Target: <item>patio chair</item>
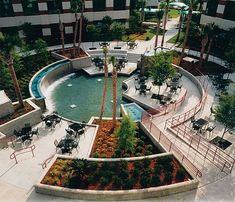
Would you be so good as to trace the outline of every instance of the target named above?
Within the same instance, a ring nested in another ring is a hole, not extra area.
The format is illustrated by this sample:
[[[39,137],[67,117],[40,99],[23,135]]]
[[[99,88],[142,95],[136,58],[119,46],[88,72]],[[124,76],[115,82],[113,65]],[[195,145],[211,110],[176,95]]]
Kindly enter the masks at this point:
[[[32,136],[35,135],[38,137],[39,134],[38,129],[39,128],[35,128],[31,130],[31,134]]]
[[[140,88],[140,87],[135,86],[135,92],[141,89]]]
[[[73,136],[74,135],[74,131],[69,129],[65,129],[66,133],[70,136]]]
[[[181,90],[183,85],[182,84],[180,85],[176,88],[180,89],[181,92]]]
[[[150,92],[150,91],[152,87],[151,85],[149,88],[146,88],[146,91]]]

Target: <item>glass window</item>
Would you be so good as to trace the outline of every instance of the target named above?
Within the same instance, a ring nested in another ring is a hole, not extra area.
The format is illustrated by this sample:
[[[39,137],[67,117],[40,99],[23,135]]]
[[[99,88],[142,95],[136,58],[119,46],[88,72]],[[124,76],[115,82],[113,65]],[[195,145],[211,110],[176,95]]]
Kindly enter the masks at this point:
[[[22,0],[22,4],[24,13],[26,15],[35,15],[39,14],[38,4],[37,0]]]
[[[125,10],[126,8],[126,0],[114,0],[114,10]]]
[[[224,12],[224,19],[231,20],[235,21],[235,9],[234,11],[235,7],[235,1],[227,1],[226,4]]]
[[[48,12],[52,14],[57,13],[61,13],[63,12],[62,5],[62,1],[60,0],[49,0],[51,1],[47,1],[48,11]]]
[[[106,0],[93,0],[93,11],[105,11],[106,9]]]
[[[5,17],[14,16],[14,13],[12,5],[11,0],[0,0],[0,15],[1,17]]]
[[[204,14],[211,16],[216,16],[216,13],[218,5],[218,0],[208,0],[207,4],[206,13]]]

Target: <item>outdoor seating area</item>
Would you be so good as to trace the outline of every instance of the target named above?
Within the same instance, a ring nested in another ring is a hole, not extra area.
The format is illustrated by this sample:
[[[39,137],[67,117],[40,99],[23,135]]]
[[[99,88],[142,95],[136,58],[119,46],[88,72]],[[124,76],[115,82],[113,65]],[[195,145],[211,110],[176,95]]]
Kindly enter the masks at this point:
[[[78,146],[80,138],[83,135],[85,135],[86,127],[86,125],[84,124],[76,123],[72,123],[70,124],[69,124],[67,129],[65,129],[66,133],[66,135],[59,140],[55,139],[54,144],[56,147],[56,152],[60,154],[66,154],[64,153],[71,154],[72,154],[72,152],[75,148],[78,153]]]
[[[108,42],[104,42],[106,41],[99,43],[99,46],[102,48],[109,47],[110,45],[110,43]]]
[[[138,91],[140,95],[142,95],[140,94],[146,95],[146,93],[151,91],[152,86],[147,86],[146,83],[148,79],[146,76],[143,76],[139,74],[136,78],[135,76],[135,81],[137,81],[137,84],[135,86],[135,90]]]
[[[133,49],[137,47],[138,43],[137,43],[134,41],[131,41],[127,42],[128,49]]]
[[[42,121],[44,122],[46,127],[51,128],[49,129],[55,128],[56,125],[61,123],[61,119],[58,115],[57,112],[53,112],[52,114],[44,116],[41,117]]]
[[[101,58],[97,56],[97,58],[96,56],[93,60],[92,58],[92,61],[99,70],[99,71],[103,70],[104,66],[104,60]]]

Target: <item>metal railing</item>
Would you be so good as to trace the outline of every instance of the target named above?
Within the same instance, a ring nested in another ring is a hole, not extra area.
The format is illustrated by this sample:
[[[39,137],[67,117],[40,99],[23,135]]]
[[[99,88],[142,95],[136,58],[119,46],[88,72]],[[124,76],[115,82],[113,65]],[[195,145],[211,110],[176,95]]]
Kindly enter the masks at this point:
[[[52,155],[45,160],[42,165],[42,169],[45,169],[47,166],[49,162],[50,164],[50,162],[55,155],[54,153],[53,155]]]
[[[35,145],[31,145],[31,146],[17,150],[16,150],[10,155],[10,159],[15,159],[16,165],[18,163],[17,158],[17,156],[25,153],[31,152],[34,158],[34,152],[33,152],[35,149],[36,148]]]
[[[152,115],[147,113],[144,113],[142,117],[142,121],[141,121],[144,126],[152,135],[168,152],[172,152],[181,163],[184,166],[190,170],[192,174],[196,177],[201,177],[202,175],[201,171],[189,160],[188,159],[178,148],[175,144],[171,142],[169,138],[167,138],[167,136],[159,130],[159,129],[152,121]]]
[[[220,148],[215,145],[210,143],[206,138],[200,135],[195,134],[195,132],[192,132],[190,127],[189,127],[184,124],[182,124],[171,129],[175,131],[176,136],[180,138],[187,144],[192,148],[195,150],[202,156],[211,162],[216,166],[223,171],[230,174],[234,166],[235,160],[235,159]],[[171,126],[172,125],[168,122],[169,126]]]

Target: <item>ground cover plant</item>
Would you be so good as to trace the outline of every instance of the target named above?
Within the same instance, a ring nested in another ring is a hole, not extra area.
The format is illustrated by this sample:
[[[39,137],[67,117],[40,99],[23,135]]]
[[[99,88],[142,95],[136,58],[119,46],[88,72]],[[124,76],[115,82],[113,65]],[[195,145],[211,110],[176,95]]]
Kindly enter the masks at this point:
[[[118,122],[116,131],[112,131],[112,120],[102,120],[99,126],[93,146],[92,151],[90,156],[96,158],[113,158],[126,157],[143,156],[161,153],[161,151],[156,147],[145,133],[137,127],[136,123],[132,121],[128,117],[124,117],[122,123]]]
[[[146,158],[141,160],[131,161],[130,162],[126,161],[105,162],[91,161],[83,159],[63,159],[57,158],[57,159],[44,177],[41,182],[43,184],[63,187],[75,189],[98,190],[121,190],[138,189],[172,184],[180,182],[187,181],[192,178],[187,172],[173,156],[169,155],[169,156],[158,157],[151,159]]]

